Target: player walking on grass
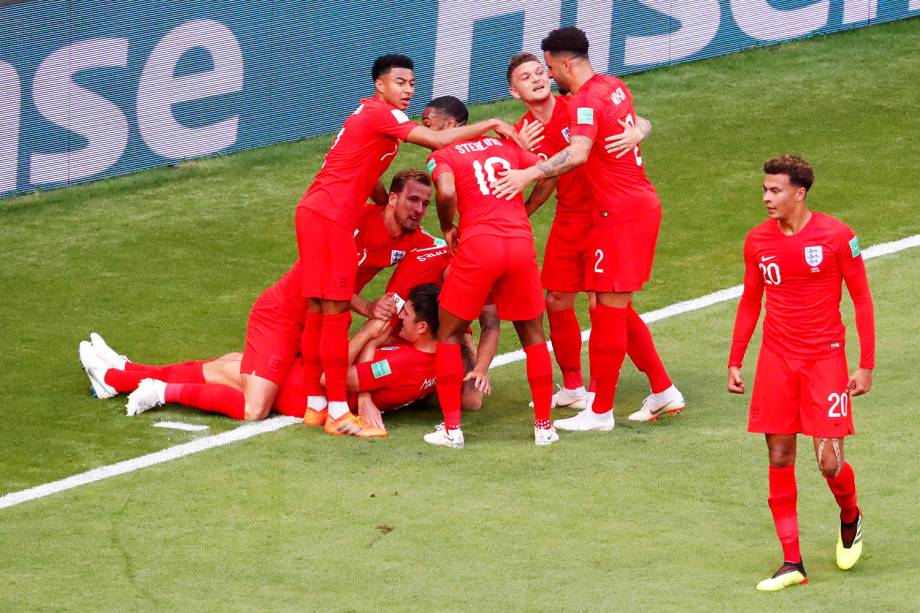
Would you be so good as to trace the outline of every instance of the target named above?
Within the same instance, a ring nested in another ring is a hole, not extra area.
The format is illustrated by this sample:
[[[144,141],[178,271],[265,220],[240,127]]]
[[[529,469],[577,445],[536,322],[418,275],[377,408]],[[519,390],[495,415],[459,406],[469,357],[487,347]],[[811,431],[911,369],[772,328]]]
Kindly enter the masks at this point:
[[[621,158],[605,152],[606,138],[623,132],[623,125],[632,126],[636,122],[631,93],[625,84],[616,77],[595,74],[588,58],[588,40],[580,29],[568,27],[552,31],[542,42],[544,57],[552,77],[561,89],[574,93],[571,103],[570,144],[547,160],[527,169],[510,171],[496,182],[493,193],[500,197],[514,197],[531,181],[562,175],[584,165],[582,176],[589,186],[593,207],[593,228],[589,260],[590,288],[595,291],[597,300],[589,346],[591,377],[596,382],[596,395],[591,406],[570,419],[556,420],[555,426],[560,429],[582,431],[608,431],[614,428],[613,403],[620,370],[628,350],[636,366],[648,376],[652,392],[632,418],[650,422],[662,415],[680,412],[684,406],[683,396],[672,383],[661,361],[647,326],[632,307],[632,297],[650,277],[661,217],[661,205],[654,187],[646,177],[639,146]]]
[[[437,391],[444,419],[434,432],[424,435],[427,443],[457,448],[465,446],[461,425],[461,390],[464,372],[460,344],[470,322],[477,317],[491,293],[501,319],[512,321],[525,351],[527,376],[534,402],[534,436],[537,445],[549,445],[559,439],[550,422],[552,390],[552,365],[543,333],[542,316],[544,308],[532,232],[521,196],[510,202],[491,195],[491,185],[499,173],[531,165],[539,160],[538,156],[524,150],[512,141],[484,137],[459,142],[434,152],[429,158],[428,167],[436,186],[436,200],[442,232],[454,254],[441,294],[438,340],[436,355]],[[466,107],[457,98],[446,96],[431,101],[423,114],[423,122],[440,127],[466,124],[468,114]],[[542,181],[535,189],[552,188]],[[453,225],[457,212],[459,216],[459,229]]]
[[[302,267],[302,295],[309,301],[301,347],[308,406],[317,411],[327,410],[331,419],[338,421],[342,431],[359,437],[364,427],[350,413],[346,397],[345,382],[347,367],[348,332],[351,319],[349,304],[354,291],[358,259],[354,238],[354,231],[362,208],[369,197],[381,202],[383,189],[379,179],[397,154],[400,141],[411,142],[434,150],[459,139],[476,137],[492,129],[512,137],[513,129],[502,121],[493,119],[439,133],[411,122],[405,113],[413,96],[415,84],[412,59],[402,55],[386,55],[377,58],[371,71],[376,91],[372,97],[361,100],[359,106],[347,120],[333,142],[322,167],[298,205],[295,219],[299,256],[310,265]],[[327,377],[325,391],[319,383],[322,373]]]
[[[541,278],[546,294],[546,307],[554,353],[563,377],[563,385],[553,397],[552,406],[584,409],[590,398],[586,393],[581,368],[581,330],[574,307],[576,294],[588,290],[593,262],[592,235],[593,222],[590,190],[582,166],[562,175],[556,181],[556,208],[545,251]],[[570,140],[571,96],[552,94],[548,73],[534,54],[523,52],[511,57],[507,71],[510,94],[523,103],[527,111],[514,126],[528,143],[534,143],[529,149],[545,160],[567,147]],[[650,122],[638,116],[634,127],[622,123],[623,131],[607,138],[605,149],[608,154],[628,155],[651,130]],[[531,196],[526,203],[529,216],[544,203]],[[589,310],[593,313],[595,305],[593,292],[589,292]],[[645,415],[640,411],[630,417]]]
[[[785,559],[781,567],[769,578],[757,583],[758,590],[773,591],[808,582],[799,547],[795,466],[797,433],[811,436],[819,467],[840,508],[840,527],[836,550],[836,564],[844,570],[854,567],[862,552],[862,514],[858,506],[854,472],[844,457],[844,438],[854,433],[851,398],[871,390],[875,351],[873,304],[857,237],[848,226],[830,216],[810,210],[805,199],[815,177],[812,167],[800,157],[787,155],[766,161],[764,168],[763,199],[769,219],[748,232],[744,245],[744,290],[737,310],[728,369],[728,391],[742,395],[746,390],[741,374],[742,360],[760,314],[762,295],[766,293],[763,336],[750,407],[748,431],[765,434],[769,455],[769,504]],[[840,314],[841,281],[845,282],[854,305],[860,348],[859,367],[849,376],[845,351],[845,330]]]

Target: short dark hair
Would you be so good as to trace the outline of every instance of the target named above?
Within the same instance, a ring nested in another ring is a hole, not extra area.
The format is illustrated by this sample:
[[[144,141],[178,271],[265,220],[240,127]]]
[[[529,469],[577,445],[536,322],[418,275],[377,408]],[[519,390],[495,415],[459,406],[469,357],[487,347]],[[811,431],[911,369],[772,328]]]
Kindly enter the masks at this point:
[[[464,125],[468,122],[469,113],[464,103],[454,96],[441,96],[430,101],[425,108],[433,108],[443,112],[450,116],[460,125]]]
[[[401,193],[405,188],[406,184],[411,181],[417,182],[426,186],[431,186],[431,180],[426,172],[414,168],[399,170],[393,177],[390,185],[389,192]]]
[[[406,55],[398,54],[388,54],[379,57],[374,61],[372,69],[372,78],[375,81],[382,76],[394,68],[402,68],[414,70],[414,64],[412,59]]]
[[[507,71],[506,77],[509,84],[511,83],[511,78],[514,71],[522,64],[533,61],[537,62],[541,61],[533,54],[528,52],[521,52],[516,54],[510,59]]]
[[[440,292],[440,288],[435,284],[431,283],[426,283],[415,286],[410,292],[406,301],[412,302],[416,315],[416,320],[426,322],[431,332],[432,336],[437,336],[439,320],[438,315],[439,306],[438,301]]]
[[[809,163],[799,156],[792,154],[787,154],[767,160],[764,164],[763,170],[765,174],[776,175],[783,174],[788,176],[790,183],[798,187],[803,187],[807,192],[813,184],[815,179],[815,174],[813,168]]]
[[[563,27],[552,31],[541,41],[541,49],[545,52],[549,52],[554,54],[563,53],[568,53],[574,56],[587,58],[589,45],[588,39],[583,31],[575,27]]]

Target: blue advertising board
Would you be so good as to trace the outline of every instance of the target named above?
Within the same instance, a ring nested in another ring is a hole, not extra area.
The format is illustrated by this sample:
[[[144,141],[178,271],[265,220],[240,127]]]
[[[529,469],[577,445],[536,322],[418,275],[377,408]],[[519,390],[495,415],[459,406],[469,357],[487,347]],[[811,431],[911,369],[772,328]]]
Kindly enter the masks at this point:
[[[212,155],[335,131],[372,87],[370,67],[374,57],[386,53],[405,53],[415,59],[417,88],[411,112],[417,112],[433,96],[450,94],[475,103],[507,97],[505,69],[509,57],[520,50],[539,51],[540,40],[553,28],[575,24],[589,33],[591,61],[598,72],[626,74],[779,42],[920,15],[920,0],[511,0],[259,0],[172,0],[107,2],[100,0],[0,0],[0,197],[116,175],[189,158]]]

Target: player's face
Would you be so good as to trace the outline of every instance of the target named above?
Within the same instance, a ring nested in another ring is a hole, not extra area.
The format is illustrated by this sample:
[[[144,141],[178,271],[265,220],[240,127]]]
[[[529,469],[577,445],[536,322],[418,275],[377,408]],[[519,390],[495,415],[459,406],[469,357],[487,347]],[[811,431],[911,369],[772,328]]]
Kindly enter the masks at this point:
[[[434,131],[440,131],[453,127],[457,124],[452,117],[446,113],[438,109],[430,107],[426,107],[423,111],[421,117],[422,125]]]
[[[540,102],[547,99],[551,94],[548,71],[538,62],[532,61],[521,64],[512,72],[509,90],[512,96],[521,100],[526,103]]]
[[[375,82],[376,91],[380,94],[384,101],[402,110],[408,108],[414,94],[415,83],[413,70],[405,68],[391,68],[389,71],[379,77]]]
[[[409,343],[413,343],[421,336],[418,330],[419,326],[416,317],[416,313],[414,305],[411,301],[407,301],[398,316],[402,323],[399,335],[402,339]]]
[[[411,179],[405,184],[402,193],[389,193],[389,205],[394,207],[395,219],[404,233],[409,233],[417,230],[425,215],[430,202],[431,188]]]
[[[566,56],[556,56],[549,52],[544,52],[544,58],[548,71],[548,76],[556,82],[561,92],[565,93],[571,90],[570,84],[569,58]]]
[[[788,175],[784,174],[771,175],[767,174],[764,179],[763,186],[763,199],[769,219],[786,220],[803,205],[806,193],[805,188],[796,186],[791,183]]]

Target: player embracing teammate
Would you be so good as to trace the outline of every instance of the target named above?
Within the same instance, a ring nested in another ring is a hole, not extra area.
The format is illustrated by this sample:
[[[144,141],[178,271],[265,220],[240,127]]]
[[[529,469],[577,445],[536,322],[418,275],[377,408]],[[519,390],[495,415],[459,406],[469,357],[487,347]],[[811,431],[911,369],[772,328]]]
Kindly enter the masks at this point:
[[[569,144],[547,159],[527,169],[510,171],[496,181],[493,193],[500,197],[515,197],[529,182],[562,175],[582,166],[581,178],[588,185],[592,206],[592,223],[588,265],[588,288],[595,291],[597,304],[592,317],[592,331],[589,343],[591,378],[595,381],[596,394],[590,406],[572,418],[557,420],[554,425],[559,429],[581,431],[608,431],[614,428],[613,402],[621,366],[628,352],[637,367],[648,376],[652,392],[634,418],[646,421],[684,409],[684,399],[670,379],[661,361],[647,326],[632,307],[632,297],[650,277],[661,217],[661,205],[654,187],[646,177],[638,144],[624,156],[611,155],[605,148],[610,137],[619,135],[637,122],[631,95],[625,83],[615,77],[595,74],[588,58],[588,40],[580,29],[568,27],[552,31],[542,42],[544,57],[551,76],[561,89],[575,94],[568,103],[570,111]]]

